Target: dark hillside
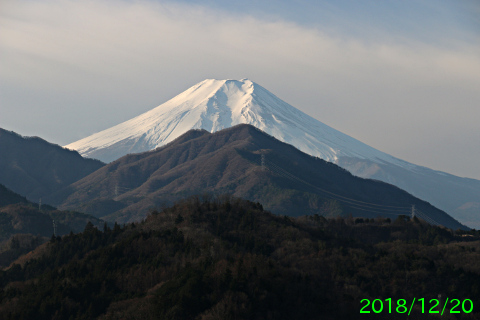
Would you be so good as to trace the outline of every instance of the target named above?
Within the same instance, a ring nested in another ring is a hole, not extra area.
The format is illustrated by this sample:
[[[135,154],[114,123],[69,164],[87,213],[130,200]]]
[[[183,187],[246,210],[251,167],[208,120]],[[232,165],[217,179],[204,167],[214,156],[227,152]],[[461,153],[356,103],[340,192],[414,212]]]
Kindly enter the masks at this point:
[[[53,234],[53,220],[56,221],[57,228],[56,230],[58,235],[65,235],[72,231],[77,232],[82,231],[86,223],[90,221],[97,226],[103,226],[103,221],[90,215],[72,211],[62,211],[48,205],[43,204],[39,209],[39,204],[28,201],[26,198],[12,191],[0,184],[0,241],[7,239],[12,235],[17,234],[30,234],[49,237]]]
[[[30,201],[36,201],[86,176],[104,165],[103,163],[97,160],[83,158],[76,151],[68,150],[37,137],[23,137],[13,132],[5,130],[0,128],[0,183],[12,190],[27,197]]]
[[[30,202],[24,197],[12,191],[4,186],[4,185],[0,184],[0,207],[12,204],[20,203],[24,203],[26,204]]]
[[[6,206],[0,207],[0,268],[8,266],[13,261],[21,255],[34,249],[39,245],[51,238],[54,233],[53,219],[56,225],[55,231],[57,236],[67,235],[71,232],[77,233],[83,230],[86,223],[90,221],[100,228],[105,222],[95,217],[77,212],[53,210],[44,210],[40,211],[38,207],[26,204],[19,203]]]
[[[53,207],[46,205],[42,205],[40,210],[38,204],[30,202],[25,198],[0,184],[0,267],[4,267],[8,265],[19,256],[34,249],[39,245],[49,239],[54,234],[53,219],[56,224],[56,234],[59,236],[67,234],[71,232],[78,232],[82,231],[86,223],[90,221],[101,228],[103,221],[90,215],[71,211],[60,211]]]
[[[229,197],[207,197],[190,197],[160,212],[153,212],[144,222],[99,230],[88,224],[83,233],[55,239],[40,248],[27,259],[0,274],[0,313],[3,319],[244,319],[405,319],[406,315],[400,312],[360,315],[361,299],[392,299],[396,310],[398,300],[423,297],[426,301],[441,296],[474,301],[472,311],[456,315],[455,319],[478,319],[480,311],[476,303],[480,298],[480,245],[477,233],[471,232],[471,237],[462,237],[444,229],[430,226],[418,220],[410,221],[404,217],[391,221],[379,219],[326,219],[320,216],[296,218],[277,216],[263,210],[262,204]],[[438,315],[422,312],[419,303],[411,311],[410,319],[437,319]],[[453,319],[449,313],[441,318]]]
[[[265,207],[275,213],[293,216],[312,214],[339,216],[389,217],[394,220],[399,214],[411,214],[412,205],[431,220],[453,229],[465,228],[444,212],[394,186],[381,182],[359,178],[333,164],[308,155],[289,145],[279,141],[250,125],[239,125],[213,134],[196,130],[188,132],[171,143],[154,151],[124,156],[100,169],[58,193],[51,200],[62,208],[79,210],[107,220],[122,223],[142,220],[150,208],[171,204],[176,200],[189,195],[207,192],[217,194],[230,194],[263,203]]]

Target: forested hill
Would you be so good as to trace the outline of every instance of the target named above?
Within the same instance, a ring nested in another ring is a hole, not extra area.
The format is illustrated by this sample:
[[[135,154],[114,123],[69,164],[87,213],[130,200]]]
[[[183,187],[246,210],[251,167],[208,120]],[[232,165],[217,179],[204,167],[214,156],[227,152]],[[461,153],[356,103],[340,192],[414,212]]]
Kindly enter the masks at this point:
[[[40,205],[29,201],[24,197],[14,192],[0,184],[0,241],[4,240],[15,234],[29,234],[50,237],[54,234],[53,221],[56,220],[56,231],[57,235],[64,235],[73,232],[78,232],[82,231],[86,223],[90,221],[98,226],[103,226],[103,220],[79,212],[58,210],[54,207],[44,204]]]
[[[69,150],[48,142],[38,137],[24,137],[14,132],[8,131],[0,128],[0,148],[1,152],[0,163],[0,183],[12,190],[27,197],[30,201],[36,201],[40,198],[50,194],[80,179],[98,169],[105,164],[97,160],[83,158],[75,151]]]
[[[89,215],[73,211],[62,211],[46,204],[40,205],[29,201],[24,197],[12,191],[0,184],[0,267],[7,266],[20,255],[34,249],[38,245],[48,240],[55,232],[58,237],[72,232],[81,232],[84,228],[85,224],[89,221],[100,227],[105,223],[101,220]]]
[[[340,218],[326,219],[318,215],[296,218],[277,216],[265,211],[261,204],[234,198],[205,196],[189,198],[159,212],[153,211],[144,222],[99,230],[88,224],[82,233],[51,240],[7,270],[0,272],[0,313],[3,319],[253,319],[404,319],[406,314],[394,313],[368,314],[364,317],[359,313],[362,299],[405,299],[410,302],[415,297],[429,299],[441,296],[474,301],[474,309],[468,314],[460,315],[462,319],[479,319],[480,310],[476,303],[480,298],[480,244],[474,230],[469,236],[463,237],[443,228],[433,227],[419,220],[401,216],[397,220]],[[439,319],[434,315],[423,313],[418,304],[411,312],[410,319]]]
[[[252,126],[243,124],[213,133],[197,130],[191,130],[167,145],[151,152],[127,155],[107,165],[64,189],[51,198],[51,203],[57,204],[61,208],[81,211],[112,222],[127,223],[142,220],[149,208],[169,204],[174,200],[193,194],[208,192],[218,194],[230,194],[263,204],[266,208],[276,214],[295,216],[315,213],[327,216],[362,216],[370,218],[380,216],[395,218],[400,214],[410,214],[412,205],[420,212],[435,222],[452,229],[467,228],[444,212],[396,187],[382,182],[360,178],[333,164],[306,154],[288,144],[282,142]]]

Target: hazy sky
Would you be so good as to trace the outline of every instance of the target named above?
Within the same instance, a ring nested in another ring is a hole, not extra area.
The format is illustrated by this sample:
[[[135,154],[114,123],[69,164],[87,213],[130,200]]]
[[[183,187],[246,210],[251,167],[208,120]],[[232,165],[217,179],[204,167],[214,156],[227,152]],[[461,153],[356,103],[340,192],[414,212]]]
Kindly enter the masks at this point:
[[[35,135],[57,144],[64,145],[129,119],[159,105],[205,78],[232,79],[249,78],[307,114],[382,151],[411,162],[457,175],[480,179],[480,0],[404,0],[266,1],[148,1],[0,0],[0,127],[28,136]]]

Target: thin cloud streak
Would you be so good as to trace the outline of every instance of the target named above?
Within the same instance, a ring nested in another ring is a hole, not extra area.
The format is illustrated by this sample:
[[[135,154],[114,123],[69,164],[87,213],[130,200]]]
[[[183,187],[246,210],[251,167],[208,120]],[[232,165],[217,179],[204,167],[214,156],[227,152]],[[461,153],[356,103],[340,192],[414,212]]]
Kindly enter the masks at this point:
[[[250,78],[301,110],[330,125],[381,150],[406,160],[456,174],[480,178],[480,171],[472,161],[460,159],[438,141],[448,141],[455,146],[453,150],[475,160],[480,159],[480,143],[476,123],[479,116],[480,50],[478,45],[457,42],[454,48],[421,43],[413,39],[390,39],[387,34],[375,41],[329,34],[316,27],[302,26],[289,21],[271,20],[199,6],[173,3],[47,0],[40,2],[20,2],[10,5],[0,13],[1,94],[2,98],[0,126],[26,134],[35,127],[35,134],[57,143],[65,144],[118,123],[160,104],[204,78]],[[20,105],[41,120],[41,125],[30,120],[25,123],[13,110]],[[426,144],[439,146],[422,155]],[[37,101],[36,105],[29,106],[30,101]]]

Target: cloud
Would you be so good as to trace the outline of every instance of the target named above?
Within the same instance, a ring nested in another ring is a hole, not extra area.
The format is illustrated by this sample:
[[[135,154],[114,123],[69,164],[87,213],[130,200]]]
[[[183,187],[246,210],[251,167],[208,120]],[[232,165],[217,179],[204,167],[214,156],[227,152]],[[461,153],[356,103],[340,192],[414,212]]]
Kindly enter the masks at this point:
[[[465,47],[451,51],[417,43],[395,44],[380,38],[378,43],[364,43],[360,40],[335,38],[314,28],[303,27],[284,21],[270,22],[247,16],[196,6],[144,2],[76,1],[46,1],[38,2],[23,2],[8,16],[3,16],[0,43],[11,63],[5,65],[8,79],[18,78],[23,84],[28,81],[38,85],[37,79],[49,74],[54,78],[61,77],[68,69],[75,73],[97,76],[126,77],[132,73],[142,75],[166,70],[187,73],[216,69],[233,70],[256,68],[286,70],[293,73],[297,69],[313,69],[341,76],[356,74],[365,74],[366,70],[377,69],[387,70],[396,74],[421,74],[421,78],[437,78],[439,72],[462,78],[478,76],[478,47]]]
[[[31,111],[56,130],[57,143],[67,143],[120,122],[160,104],[204,78],[250,78],[298,108],[324,122],[373,146],[397,156],[408,155],[406,160],[415,161],[414,143],[427,143],[431,138],[428,132],[434,131],[440,139],[463,132],[457,139],[473,139],[479,114],[480,50],[478,45],[457,41],[453,47],[423,43],[413,39],[380,35],[376,38],[354,38],[325,31],[317,26],[302,25],[277,18],[266,20],[256,16],[195,5],[138,1],[88,1],[46,0],[41,2],[21,1],[10,2],[0,13],[1,82],[4,89],[0,91],[4,101],[0,107],[7,116],[3,121],[21,121],[12,111],[20,101],[27,111],[30,101],[38,101]],[[480,150],[478,140],[470,146]],[[438,150],[437,157],[446,156]],[[68,134],[58,134],[68,128]],[[470,153],[478,158],[480,153]]]

